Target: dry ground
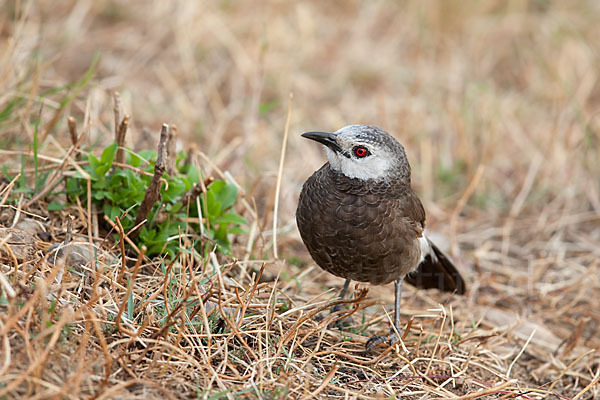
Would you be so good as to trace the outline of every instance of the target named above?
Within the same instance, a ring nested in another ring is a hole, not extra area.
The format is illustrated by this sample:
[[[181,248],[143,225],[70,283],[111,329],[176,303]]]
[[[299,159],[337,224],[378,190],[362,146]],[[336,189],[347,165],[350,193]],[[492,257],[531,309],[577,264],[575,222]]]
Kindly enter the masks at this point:
[[[51,243],[64,238],[68,213],[74,215],[74,233],[79,240],[99,244],[85,206],[48,214],[42,201],[9,209],[9,199],[20,199],[13,187],[2,181],[0,202],[10,217],[0,221],[10,227],[18,216],[47,217],[45,228],[53,235],[34,244],[24,263],[4,251],[0,264],[0,398],[416,398],[600,399],[600,116],[600,8],[595,1],[309,1],[45,1],[8,0],[0,3],[0,110],[19,97],[26,99],[0,120],[2,157],[11,172],[20,168],[22,150],[31,168],[32,121],[41,116],[39,154],[55,158],[41,161],[41,167],[57,169],[69,144],[66,116],[72,115],[86,134],[84,146],[112,142],[112,93],[120,91],[124,110],[132,116],[127,144],[132,147],[154,146],[161,123],[177,124],[179,149],[190,149],[208,173],[237,181],[246,193],[237,208],[249,221],[248,234],[235,237],[233,256],[204,260],[183,254],[165,274],[159,260],[146,260],[136,275],[128,269],[131,292],[118,281],[120,252],[105,242],[97,254],[100,273],[83,280],[69,272],[57,283],[58,269],[50,267],[43,253]],[[391,287],[372,287],[354,302],[353,326],[342,332],[328,328],[328,310],[342,281],[316,268],[299,240],[293,216],[302,181],[325,160],[322,151],[298,136],[305,130],[334,130],[351,123],[370,123],[388,130],[406,146],[413,167],[415,187],[424,200],[429,225],[457,261],[470,285],[465,297],[406,288],[403,300],[403,320],[409,323],[401,345],[363,353],[365,336],[388,329],[387,313],[393,297]],[[290,92],[293,96],[288,146],[283,171],[277,223],[278,260],[274,260],[272,223],[276,179]],[[97,72],[88,86],[40,98],[41,93],[81,79],[99,51]],[[173,298],[202,298],[194,316],[170,302]],[[135,317],[119,320],[117,312],[129,297],[135,300]],[[157,318],[158,307],[171,313],[169,321]],[[61,100],[73,94],[75,99],[59,112]]]

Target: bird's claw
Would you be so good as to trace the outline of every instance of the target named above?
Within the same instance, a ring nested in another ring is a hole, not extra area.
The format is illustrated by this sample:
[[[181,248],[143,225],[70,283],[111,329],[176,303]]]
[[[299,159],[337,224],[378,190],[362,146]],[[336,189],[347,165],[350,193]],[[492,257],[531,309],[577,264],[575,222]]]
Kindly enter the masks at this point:
[[[370,352],[371,349],[378,345],[382,343],[386,343],[391,346],[398,342],[398,337],[395,331],[393,330],[387,335],[375,335],[370,337],[367,341],[365,345],[366,352]]]

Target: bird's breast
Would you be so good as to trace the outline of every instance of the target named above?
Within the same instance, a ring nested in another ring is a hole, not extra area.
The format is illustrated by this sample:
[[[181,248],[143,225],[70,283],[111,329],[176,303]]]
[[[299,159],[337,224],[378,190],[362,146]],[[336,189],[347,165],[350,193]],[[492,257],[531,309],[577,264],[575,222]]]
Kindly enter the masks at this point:
[[[370,185],[355,179],[339,177],[324,167],[311,176],[304,185],[300,195],[297,213],[297,221],[300,234],[312,257],[319,266],[332,274],[348,279],[376,284],[383,284],[401,278],[416,267],[420,256],[420,251],[416,235],[409,221],[403,213],[398,200],[382,190],[374,190]]]

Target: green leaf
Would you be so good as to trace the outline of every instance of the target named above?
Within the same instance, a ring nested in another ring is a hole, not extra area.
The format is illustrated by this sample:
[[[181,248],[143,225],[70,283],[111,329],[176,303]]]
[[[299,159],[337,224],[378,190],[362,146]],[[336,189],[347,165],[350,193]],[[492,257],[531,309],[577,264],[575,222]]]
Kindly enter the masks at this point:
[[[72,178],[84,180],[86,179],[79,171],[75,171],[73,175],[72,174]],[[91,178],[93,180],[97,178],[97,176],[95,173],[95,171],[93,172],[88,168],[84,168]]]
[[[237,198],[237,188],[234,184],[226,183],[222,189],[218,193],[216,197],[220,204],[223,210],[227,209],[234,205]]]
[[[208,188],[209,193],[211,191],[216,194],[217,193],[219,192],[225,187],[226,183],[225,181],[219,180],[215,180]]]
[[[103,191],[98,190],[100,191],[94,191],[92,197],[96,200],[102,200],[106,197],[105,196],[106,193]]]
[[[173,178],[169,180],[168,190],[163,189],[162,194],[166,202],[174,202],[185,193],[186,188],[186,184],[184,180],[179,178]]]
[[[221,214],[221,210],[222,210],[221,204],[217,199],[216,195],[211,191],[209,190],[206,195],[207,207],[208,216],[211,221],[213,217],[217,217]]]
[[[104,197],[112,202],[113,202],[117,199],[115,199],[115,195],[118,195],[118,193],[113,193],[115,192],[109,191],[108,190],[104,192]]]
[[[96,181],[92,183],[92,188],[95,190],[102,190],[106,188],[106,181],[103,176],[102,179]]]
[[[96,171],[97,171],[100,166],[100,161],[94,155],[90,153],[88,156],[88,160],[90,168],[89,171],[91,176],[94,180],[99,178],[99,177]]]
[[[126,162],[130,165],[134,167],[139,167],[143,162],[144,164],[145,160],[135,153],[129,153],[129,151],[126,155]]]
[[[199,183],[199,175],[195,165],[189,165],[186,171],[184,172],[189,182],[193,185]]]
[[[103,208],[104,214],[108,217],[113,221],[115,220],[115,217],[119,217],[123,214],[123,210],[118,207],[117,206],[106,203],[104,203],[104,207]]]
[[[226,213],[210,221],[214,224],[230,224],[243,225],[247,225],[247,221],[242,217],[234,213]]]
[[[183,206],[184,205],[180,202],[178,202],[176,203],[167,205],[166,208],[167,211],[171,213],[176,213],[180,211]]]
[[[49,212],[50,211],[59,211],[65,208],[68,205],[59,202],[55,200],[53,200],[53,201],[49,203],[47,208]]]
[[[100,163],[104,165],[108,165],[109,169],[112,165],[114,158],[118,149],[118,145],[116,142],[106,147],[102,153],[100,160]]]
[[[114,143],[109,146],[105,148],[97,165],[93,166],[90,159],[90,164],[98,176],[104,176],[111,168],[118,148],[117,143]]]

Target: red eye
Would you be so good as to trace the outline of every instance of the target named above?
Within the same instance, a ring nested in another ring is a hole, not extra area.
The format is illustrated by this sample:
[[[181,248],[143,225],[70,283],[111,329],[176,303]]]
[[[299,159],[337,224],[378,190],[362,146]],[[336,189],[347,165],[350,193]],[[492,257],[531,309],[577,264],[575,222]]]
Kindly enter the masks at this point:
[[[365,156],[369,155],[369,152],[366,147],[360,146],[358,146],[354,148],[353,151],[356,156],[360,158],[367,157]]]

